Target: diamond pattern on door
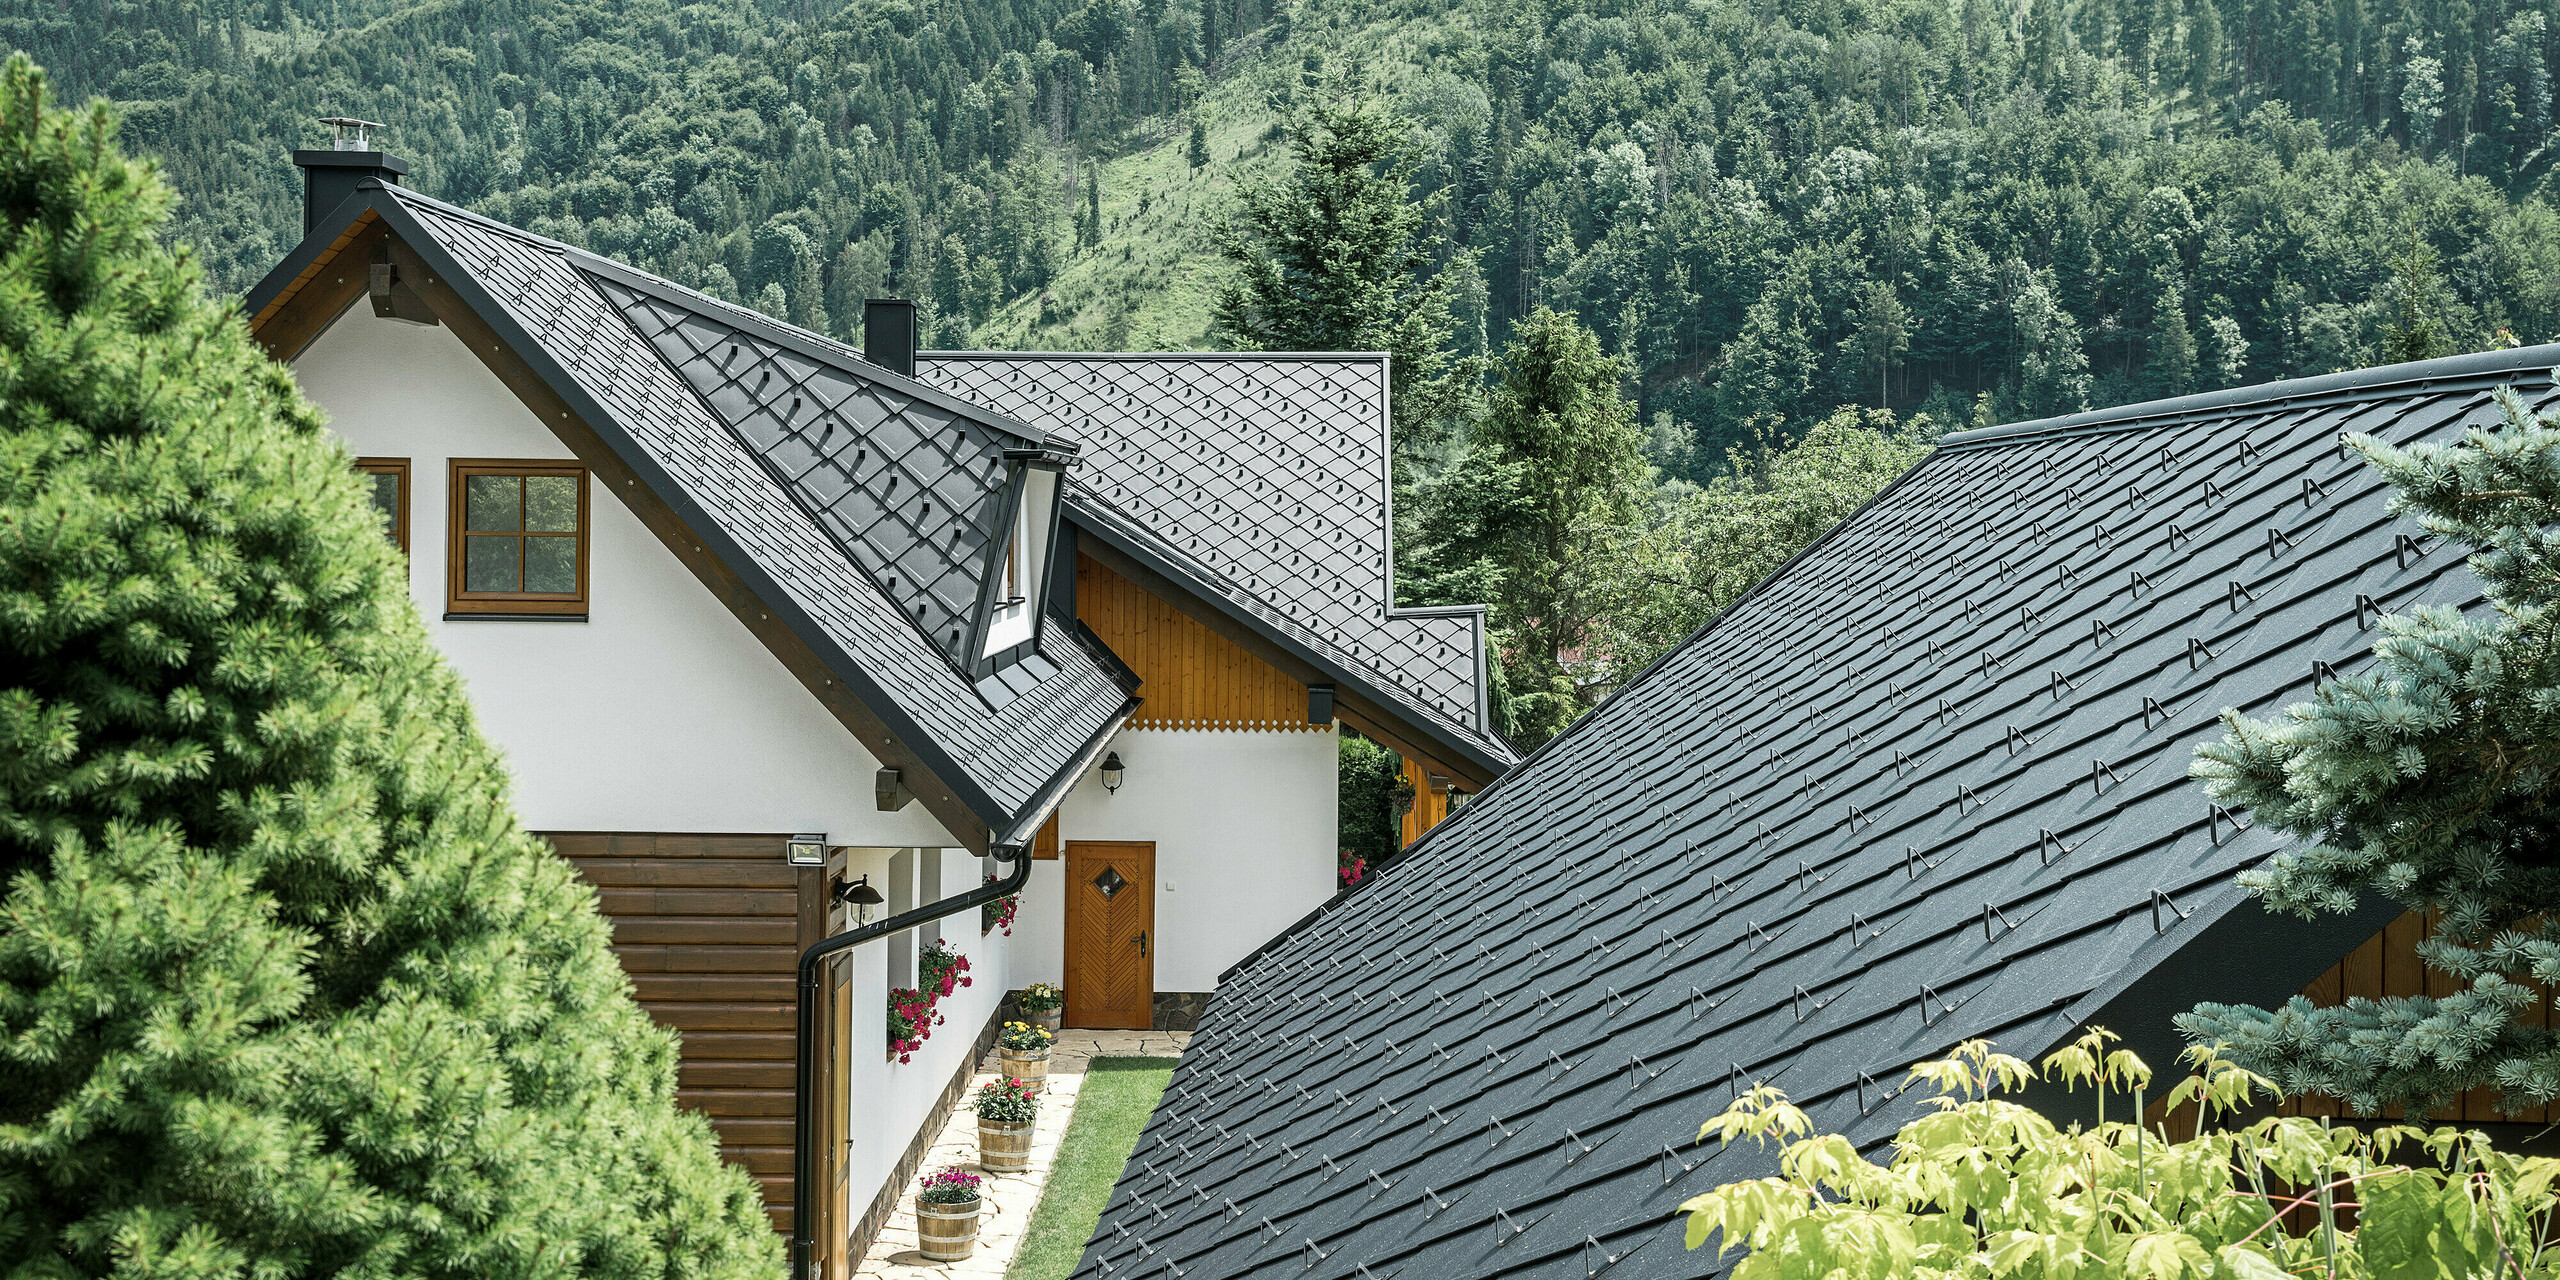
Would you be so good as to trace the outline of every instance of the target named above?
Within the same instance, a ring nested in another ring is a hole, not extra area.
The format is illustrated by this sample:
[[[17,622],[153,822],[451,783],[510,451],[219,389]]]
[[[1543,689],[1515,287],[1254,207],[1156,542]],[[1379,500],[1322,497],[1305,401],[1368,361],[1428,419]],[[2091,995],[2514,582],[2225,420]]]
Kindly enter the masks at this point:
[[[1090,881],[1106,900],[1113,898],[1126,885],[1126,881],[1115,868],[1106,867],[1102,873]]]
[[[1093,892],[1068,892],[1065,903],[1065,1017],[1068,1027],[1143,1030],[1152,1025],[1154,988],[1154,847],[1148,842],[1065,841],[1067,883],[1084,882]]]

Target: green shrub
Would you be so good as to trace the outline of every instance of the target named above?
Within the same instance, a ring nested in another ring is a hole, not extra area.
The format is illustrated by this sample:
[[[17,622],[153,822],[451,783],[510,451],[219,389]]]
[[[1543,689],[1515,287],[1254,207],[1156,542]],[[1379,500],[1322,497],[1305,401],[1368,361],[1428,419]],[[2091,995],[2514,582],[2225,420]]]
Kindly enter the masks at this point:
[[[2213,1128],[2267,1085],[2204,1048],[2188,1051],[2199,1069],[2162,1099],[2169,1111],[2194,1101],[2197,1133],[2173,1143],[2166,1128],[2103,1119],[2110,1086],[2128,1117],[2141,1115],[2150,1071],[2127,1050],[2107,1051],[2108,1034],[2094,1031],[2034,1067],[1979,1040],[1959,1046],[1951,1058],[1914,1066],[1912,1083],[1935,1086],[1934,1111],[1900,1130],[1888,1164],[1871,1163],[1842,1135],[1810,1136],[1811,1120],[1772,1086],[1754,1087],[1699,1132],[1781,1145],[1778,1174],[1719,1187],[1684,1203],[1689,1248],[1720,1235],[1720,1252],[1745,1249],[1732,1280],[1808,1277],[2015,1277],[2025,1280],[2285,1279],[2301,1275],[2397,1280],[2494,1274],[2532,1280],[2547,1276],[2557,1160],[2498,1153],[2479,1132],[2388,1126],[2364,1133],[2297,1117],[2268,1117],[2238,1128]],[[2059,1130],[2042,1114],[1997,1096],[2039,1078],[2099,1089],[2098,1124]],[[2361,1213],[2353,1231],[2341,1224],[2345,1209]],[[2308,1220],[2298,1234],[2286,1217]]]
[[[51,109],[43,76],[19,55],[0,74],[0,882],[0,1256],[14,1275],[770,1277],[781,1254],[751,1181],[720,1162],[708,1124],[674,1105],[676,1041],[637,1008],[589,888],[513,819],[503,761],[477,733],[460,682],[433,651],[347,455],[228,305],[205,298],[191,258],[154,240],[173,198],[153,170],[118,153],[107,108]]]

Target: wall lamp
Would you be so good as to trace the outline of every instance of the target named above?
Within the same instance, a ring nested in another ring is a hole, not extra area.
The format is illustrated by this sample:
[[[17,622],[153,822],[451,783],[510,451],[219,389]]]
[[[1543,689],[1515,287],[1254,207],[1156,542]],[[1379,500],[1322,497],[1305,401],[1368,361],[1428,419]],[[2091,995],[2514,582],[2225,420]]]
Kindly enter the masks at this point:
[[[857,925],[869,923],[870,908],[884,902],[883,894],[868,884],[867,874],[848,881],[841,875],[834,877],[831,886],[831,897],[839,903],[855,907]]]
[[[787,843],[787,862],[791,865],[824,866],[827,860],[827,836],[823,833],[804,833],[792,835]]]
[[[1115,751],[1108,753],[1100,767],[1100,776],[1107,792],[1115,794],[1124,781],[1125,768],[1119,756]]]

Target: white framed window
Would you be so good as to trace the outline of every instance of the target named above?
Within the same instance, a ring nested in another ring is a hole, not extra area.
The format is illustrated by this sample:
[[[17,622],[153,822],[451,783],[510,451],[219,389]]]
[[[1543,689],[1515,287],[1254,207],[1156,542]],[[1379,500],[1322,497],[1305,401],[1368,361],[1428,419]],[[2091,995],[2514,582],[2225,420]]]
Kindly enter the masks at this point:
[[[997,580],[980,657],[989,657],[1033,639],[1045,583],[1061,473],[1051,467],[1026,467],[1022,492],[997,573]]]

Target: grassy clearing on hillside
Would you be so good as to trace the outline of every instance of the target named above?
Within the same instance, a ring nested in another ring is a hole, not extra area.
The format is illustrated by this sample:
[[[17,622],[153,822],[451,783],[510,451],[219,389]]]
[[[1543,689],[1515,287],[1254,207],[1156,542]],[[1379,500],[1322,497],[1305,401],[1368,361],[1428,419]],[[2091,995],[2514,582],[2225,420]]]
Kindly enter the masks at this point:
[[[1020,1249],[1007,1272],[1008,1280],[1062,1280],[1072,1272],[1144,1127],[1167,1085],[1178,1059],[1161,1057],[1096,1057],[1089,1062],[1071,1122]]]
[[[981,346],[1015,350],[1207,350],[1215,293],[1227,270],[1211,240],[1241,181],[1284,172],[1289,163],[1287,142],[1274,135],[1273,95],[1299,76],[1311,51],[1337,69],[1351,70],[1364,91],[1392,100],[1406,79],[1398,70],[1421,64],[1425,47],[1458,19],[1446,13],[1389,16],[1352,10],[1352,6],[1305,5],[1290,38],[1272,47],[1258,33],[1229,55],[1229,66],[1194,108],[1208,126],[1210,165],[1194,171],[1184,158],[1189,116],[1161,122],[1145,145],[1101,163],[1099,191],[1104,236],[1099,247],[1071,255],[1062,273],[1044,290],[1006,302],[977,331]]]

